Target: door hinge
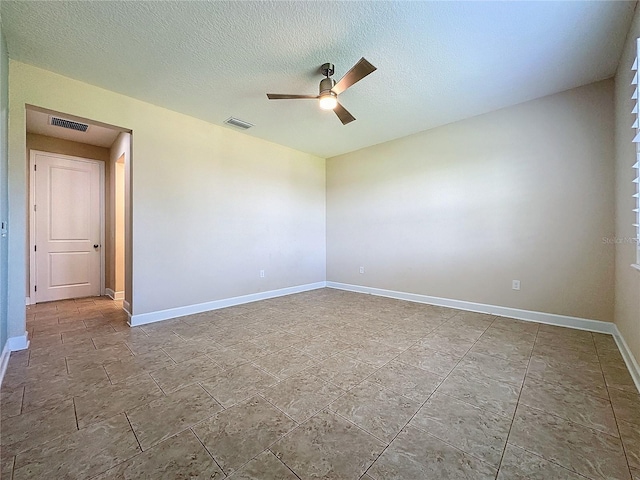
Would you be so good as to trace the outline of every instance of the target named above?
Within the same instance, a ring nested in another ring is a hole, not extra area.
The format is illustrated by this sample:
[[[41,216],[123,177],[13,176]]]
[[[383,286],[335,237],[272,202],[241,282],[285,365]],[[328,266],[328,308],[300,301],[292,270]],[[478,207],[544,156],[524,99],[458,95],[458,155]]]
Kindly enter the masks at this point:
[[[37,166],[38,165],[34,164],[34,171],[37,171]]]
[[[34,291],[37,292],[37,286],[34,286]]]
[[[37,211],[36,204],[34,204],[34,211]]]
[[[37,245],[34,245],[34,251],[37,251]]]

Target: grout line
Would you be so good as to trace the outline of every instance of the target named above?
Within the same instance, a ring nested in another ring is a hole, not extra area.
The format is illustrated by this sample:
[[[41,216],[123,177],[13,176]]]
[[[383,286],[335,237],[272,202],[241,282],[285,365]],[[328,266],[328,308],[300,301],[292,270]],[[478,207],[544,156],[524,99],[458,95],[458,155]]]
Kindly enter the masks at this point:
[[[126,418],[130,426],[131,431],[133,434],[139,446],[140,450],[140,452],[144,452],[144,451],[142,447],[135,431],[128,416],[126,411],[124,411],[125,418]]]
[[[417,410],[392,439],[388,444],[365,471],[363,475],[367,473],[369,470],[375,463],[385,452],[393,442],[406,428],[413,419],[437,391],[438,389],[446,380],[462,361],[482,335],[476,340],[473,344],[457,362],[436,388],[427,398],[420,406]],[[441,325],[445,325],[449,321],[457,315],[455,315]],[[496,316],[490,325],[483,331],[483,334],[495,320]],[[469,453],[463,452],[467,455],[471,455]],[[499,470],[496,470],[496,477],[497,475]],[[459,447],[458,450],[463,451],[459,449]]]
[[[74,409],[74,414],[76,422],[76,427],[78,431],[80,430],[79,425],[77,410],[75,402],[75,398],[76,397],[72,396],[72,401]]]
[[[227,476],[223,468],[222,467],[215,458],[213,454],[209,451],[204,443],[196,433],[194,429],[195,425],[189,428],[189,429],[200,443],[205,450],[210,456],[219,469],[223,474],[223,475]],[[199,422],[197,423],[201,423],[203,422]]]
[[[620,441],[627,465],[629,472],[631,478],[633,478],[633,473],[631,470],[629,455],[627,453],[627,448],[621,432],[618,417],[614,408],[610,392],[610,388],[606,381],[606,377],[602,368],[602,363],[600,359],[600,355],[592,333],[592,336],[596,350],[596,358],[597,358],[599,367],[604,379],[604,383],[608,398],[611,408],[618,433],[618,437]]]
[[[516,403],[516,407],[514,410],[509,429],[508,433],[506,437],[505,442],[499,464],[498,465],[498,471],[496,474],[496,479],[502,465],[507,447],[509,444],[509,439],[513,426],[520,402],[521,397],[524,386],[527,376],[533,354],[537,340],[538,340],[539,328],[538,328],[532,348],[529,357],[518,395]]]

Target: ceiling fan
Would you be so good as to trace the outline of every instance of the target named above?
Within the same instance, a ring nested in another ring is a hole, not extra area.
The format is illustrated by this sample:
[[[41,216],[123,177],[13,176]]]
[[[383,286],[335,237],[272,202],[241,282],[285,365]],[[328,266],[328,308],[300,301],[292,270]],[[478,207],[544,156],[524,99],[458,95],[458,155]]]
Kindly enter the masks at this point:
[[[268,93],[267,96],[270,100],[287,99],[319,99],[319,107],[326,110],[333,110],[344,126],[356,119],[338,102],[338,95],[377,69],[363,57],[337,82],[330,77],[334,74],[334,65],[330,63],[326,63],[321,66],[321,71],[325,78],[320,83],[318,95],[272,94]]]

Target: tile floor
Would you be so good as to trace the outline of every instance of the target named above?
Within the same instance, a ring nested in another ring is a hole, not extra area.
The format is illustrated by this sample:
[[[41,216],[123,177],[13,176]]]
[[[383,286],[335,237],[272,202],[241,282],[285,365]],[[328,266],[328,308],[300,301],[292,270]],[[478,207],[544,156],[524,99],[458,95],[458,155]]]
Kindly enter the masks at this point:
[[[197,479],[400,479],[640,479],[640,397],[610,336],[334,290],[322,289],[133,328],[127,326],[119,304],[102,297],[37,305],[28,309],[29,351],[13,352],[1,391],[1,475],[3,479],[47,478],[64,479]]]

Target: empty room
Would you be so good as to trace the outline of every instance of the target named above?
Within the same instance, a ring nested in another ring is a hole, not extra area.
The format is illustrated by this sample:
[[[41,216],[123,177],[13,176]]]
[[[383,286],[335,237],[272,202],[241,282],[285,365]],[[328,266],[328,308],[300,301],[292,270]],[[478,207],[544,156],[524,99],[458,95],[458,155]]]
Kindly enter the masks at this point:
[[[1,1],[0,8],[0,479],[441,480],[640,479],[640,131],[639,102],[640,9],[635,1],[114,1]]]

